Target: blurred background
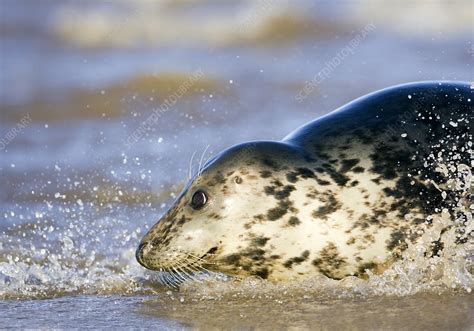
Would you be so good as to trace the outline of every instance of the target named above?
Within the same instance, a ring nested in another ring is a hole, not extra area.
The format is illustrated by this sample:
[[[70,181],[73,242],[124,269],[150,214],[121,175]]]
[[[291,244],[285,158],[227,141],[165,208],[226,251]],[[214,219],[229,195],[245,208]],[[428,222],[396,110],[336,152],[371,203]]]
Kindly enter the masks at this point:
[[[196,173],[199,164],[221,150],[234,144],[255,139],[280,139],[297,127],[366,93],[395,84],[424,80],[473,80],[473,34],[474,2],[469,0],[395,1],[356,0],[350,1],[208,0],[85,0],[71,1],[32,0],[0,0],[0,95],[1,105],[0,144],[0,293],[2,297],[78,291],[111,291],[123,285],[128,292],[130,275],[143,274],[132,256],[138,240],[166,209],[191,173]]]

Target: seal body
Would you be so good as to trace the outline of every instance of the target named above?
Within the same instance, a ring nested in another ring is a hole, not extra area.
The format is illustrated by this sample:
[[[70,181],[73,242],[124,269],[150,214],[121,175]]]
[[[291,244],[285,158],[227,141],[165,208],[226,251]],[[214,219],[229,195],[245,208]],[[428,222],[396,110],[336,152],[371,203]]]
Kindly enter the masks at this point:
[[[187,185],[172,207],[144,237],[136,253],[138,261],[147,268],[181,274],[189,274],[203,268],[236,276],[256,275],[275,282],[303,278],[318,274],[338,279],[348,275],[361,275],[368,269],[376,269],[399,257],[410,242],[415,242],[431,223],[431,216],[458,202],[456,188],[450,187],[448,178],[440,174],[439,167],[472,166],[472,134],[474,90],[466,83],[444,82],[424,82],[396,86],[364,96],[296,130],[281,141],[257,141],[236,145],[215,156]],[[440,245],[434,242],[432,255]]]

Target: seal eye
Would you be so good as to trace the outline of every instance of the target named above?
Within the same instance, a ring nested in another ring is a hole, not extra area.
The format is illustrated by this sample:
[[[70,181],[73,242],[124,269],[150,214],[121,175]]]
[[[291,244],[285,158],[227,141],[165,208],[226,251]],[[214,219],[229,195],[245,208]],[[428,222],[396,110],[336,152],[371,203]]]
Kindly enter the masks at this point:
[[[191,201],[191,205],[193,209],[197,209],[196,210],[201,208],[207,203],[208,199],[208,198],[204,191],[200,190],[199,190],[194,193]]]

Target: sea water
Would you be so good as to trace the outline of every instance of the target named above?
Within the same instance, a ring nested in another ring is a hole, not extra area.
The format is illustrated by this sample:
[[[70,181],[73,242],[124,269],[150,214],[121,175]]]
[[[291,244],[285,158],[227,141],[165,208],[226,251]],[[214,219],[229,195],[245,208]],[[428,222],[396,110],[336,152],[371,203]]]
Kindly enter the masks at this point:
[[[188,328],[281,329],[468,329],[473,327],[473,238],[458,246],[453,231],[441,231],[457,219],[468,232],[472,230],[472,201],[467,200],[472,188],[472,165],[457,164],[454,170],[439,165],[460,187],[458,194],[464,203],[433,216],[433,226],[424,236],[420,245],[411,245],[402,258],[382,274],[360,279],[349,277],[338,281],[319,276],[296,283],[275,284],[253,277],[239,281],[216,275],[183,284],[178,290],[160,284],[158,275],[139,266],[133,255],[140,239],[166,210],[199,164],[232,144],[255,139],[280,139],[297,127],[361,95],[397,83],[430,79],[472,80],[473,49],[469,41],[469,2],[458,1],[450,5],[448,13],[443,2],[426,6],[416,3],[411,9],[394,5],[379,6],[362,1],[331,4],[324,2],[251,1],[222,2],[122,1],[40,2],[20,0],[2,2],[0,165],[0,327],[39,328],[145,328],[178,329]],[[439,256],[427,259],[424,254],[429,242],[442,238],[446,246]],[[388,19],[388,12],[404,18],[403,23]],[[149,118],[154,110],[163,109],[158,118]],[[197,72],[200,78],[182,87]],[[308,86],[302,100],[297,97]]]

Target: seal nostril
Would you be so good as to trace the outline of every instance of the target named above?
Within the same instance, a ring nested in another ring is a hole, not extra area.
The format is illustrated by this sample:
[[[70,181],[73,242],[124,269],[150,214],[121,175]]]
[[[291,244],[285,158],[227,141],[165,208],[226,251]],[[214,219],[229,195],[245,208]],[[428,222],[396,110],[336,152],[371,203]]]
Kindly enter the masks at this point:
[[[136,259],[139,263],[141,265],[145,267],[146,267],[143,261],[143,249],[147,244],[145,241],[144,243],[140,243],[136,251],[136,255],[135,253]]]

